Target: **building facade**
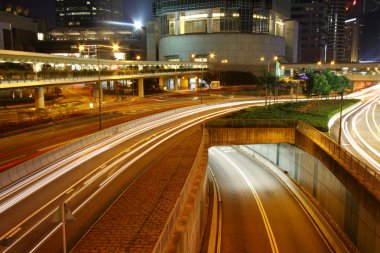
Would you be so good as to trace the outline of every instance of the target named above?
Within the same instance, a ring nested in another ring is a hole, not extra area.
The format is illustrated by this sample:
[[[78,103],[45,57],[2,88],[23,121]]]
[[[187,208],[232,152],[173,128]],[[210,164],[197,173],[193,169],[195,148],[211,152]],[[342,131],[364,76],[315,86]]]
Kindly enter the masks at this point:
[[[47,30],[47,24],[45,20],[38,20],[28,17],[19,15],[15,15],[11,13],[5,12],[0,12],[0,49],[35,52],[37,51],[38,45],[38,41],[43,39],[46,34]]]
[[[121,21],[123,18],[123,0],[56,0],[56,23],[57,27],[90,27],[99,26],[100,23],[104,21]]]
[[[292,0],[291,11],[291,18],[299,22],[299,48],[298,61],[301,63],[314,63],[320,61],[326,61],[326,54],[328,35],[328,0]]]
[[[327,56],[327,61],[341,62],[345,62],[345,54],[344,50],[345,42],[345,31],[346,9],[346,0],[329,0],[329,10],[328,29],[329,33],[328,38],[328,42],[327,49],[328,47]]]
[[[266,65],[275,56],[281,56],[285,61],[285,40],[287,21],[290,17],[290,0],[202,0],[186,1],[154,0],[153,5],[153,10],[156,21],[159,57],[160,60],[187,61],[211,61],[209,57],[210,53],[216,56],[212,61],[222,63],[228,62],[229,69],[234,68],[241,70],[251,70],[256,65]],[[297,59],[286,59],[291,62]]]
[[[98,56],[102,58],[126,60],[132,60],[137,58],[146,59],[146,37],[145,28],[137,29],[130,24],[123,23],[123,0],[56,0],[56,23],[57,27],[48,32],[47,39],[39,43],[39,51],[45,53],[50,53],[58,55],[80,56],[81,57],[94,58]],[[119,47],[118,52],[113,52],[112,47],[116,43]],[[82,46],[86,49],[81,52],[79,50]]]

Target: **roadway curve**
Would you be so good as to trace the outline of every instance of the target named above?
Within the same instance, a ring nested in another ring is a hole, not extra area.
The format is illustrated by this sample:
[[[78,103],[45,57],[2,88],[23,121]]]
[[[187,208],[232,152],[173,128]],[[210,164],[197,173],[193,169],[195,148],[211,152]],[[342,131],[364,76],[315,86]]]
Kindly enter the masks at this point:
[[[333,252],[314,224],[312,220],[290,191],[282,184],[280,180],[260,164],[231,147],[214,147],[209,150],[209,164],[214,174],[220,190],[222,202],[222,210],[221,243],[220,248],[222,252],[313,252],[317,253],[326,252]]]
[[[61,240],[60,233],[61,225],[56,222],[57,206],[64,201],[68,204],[77,218],[75,225],[75,230],[69,234],[76,235],[77,241],[97,219],[136,178],[170,147],[202,123],[206,118],[216,116],[255,104],[251,102],[235,102],[216,105],[209,105],[147,123],[114,135],[53,163],[46,168],[5,189],[0,192],[0,241],[9,238],[0,248],[1,252],[39,252],[43,246],[46,252],[55,252]]]
[[[343,147],[362,161],[368,166],[378,172],[380,172],[380,107],[379,103],[380,93],[379,85],[377,85],[364,90],[358,93],[353,93],[350,97],[362,99],[362,104],[353,110],[345,114],[342,118],[342,131],[341,144]],[[335,140],[338,140],[339,119],[337,120],[331,128],[330,133]]]

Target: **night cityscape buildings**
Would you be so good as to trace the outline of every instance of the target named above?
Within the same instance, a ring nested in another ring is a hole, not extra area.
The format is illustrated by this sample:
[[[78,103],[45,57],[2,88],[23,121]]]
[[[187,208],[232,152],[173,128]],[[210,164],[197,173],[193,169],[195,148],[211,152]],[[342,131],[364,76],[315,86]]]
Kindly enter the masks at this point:
[[[298,29],[293,29],[297,24],[290,20],[290,0],[254,1],[222,1],[218,0],[192,1],[186,4],[165,0],[153,0],[153,11],[156,20],[159,60],[188,61],[211,61],[208,56],[211,52],[218,57],[213,62],[220,63],[223,59],[227,59],[229,69],[238,70],[246,70],[253,71],[252,66],[266,65],[275,56],[281,57],[281,61],[296,61],[296,55],[289,51],[296,51],[295,44],[288,43],[289,47],[286,47],[286,39],[294,38],[294,33],[298,33]],[[295,58],[285,60],[285,55]],[[265,61],[259,60],[264,57]],[[219,68],[223,69],[222,63]]]
[[[313,63],[325,59],[328,35],[328,19],[329,11],[328,13],[329,1],[327,0],[313,0],[308,1],[300,0],[292,0],[291,11],[291,18],[299,22],[299,50],[298,61],[305,63]]]
[[[103,58],[118,59],[122,60],[133,59],[139,56],[146,60],[146,42],[144,28],[140,29],[136,29],[131,23],[123,23],[124,19],[123,12],[123,0],[86,1],[82,0],[77,1],[73,0],[56,0],[56,23],[57,27],[48,32],[48,39],[40,43],[40,52],[62,55],[71,55],[83,57],[94,58],[98,54],[97,50],[97,45],[109,46],[117,43],[120,47],[120,52],[115,54],[112,50],[107,51],[103,49],[99,54]],[[86,52],[79,52],[79,45],[86,45]]]
[[[101,26],[102,22],[109,21],[123,21],[123,0],[56,0],[56,25],[59,27],[88,27]]]

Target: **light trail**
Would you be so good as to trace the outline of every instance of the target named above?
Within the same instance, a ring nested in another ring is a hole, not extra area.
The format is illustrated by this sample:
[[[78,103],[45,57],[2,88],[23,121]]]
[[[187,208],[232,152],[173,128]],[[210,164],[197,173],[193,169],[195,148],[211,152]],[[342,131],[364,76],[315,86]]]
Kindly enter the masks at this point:
[[[69,162],[63,159],[57,163],[61,168],[23,190],[17,197],[13,197],[9,200],[1,203],[1,211],[3,212],[31,195],[33,192],[65,174],[66,173],[83,162],[108,149],[111,147],[116,145],[115,142],[121,142],[154,128],[194,114],[204,112],[208,110],[224,107],[224,111],[211,114],[211,117],[226,113],[226,112],[238,110],[252,105],[252,102],[245,102],[237,103],[235,102],[222,105],[211,106],[204,108],[192,110],[191,112],[185,112],[178,116],[172,116],[152,122],[140,126],[141,129],[137,132],[135,128],[125,131],[129,134],[119,134],[92,146],[87,150],[81,150],[77,156],[69,161]],[[69,200],[80,193],[85,187],[75,191],[73,190],[77,185],[85,180],[89,184],[99,178],[118,163],[142,149],[168,132],[166,129],[159,134],[156,133],[150,136],[145,143],[141,145],[138,149],[129,152],[108,165],[107,164],[115,158],[115,157],[104,163],[86,176],[69,187],[68,190],[74,191],[74,195],[67,200]],[[58,195],[20,223],[14,227],[19,227],[48,206],[55,202],[65,194],[67,194],[67,190]],[[179,130],[168,137],[165,138],[165,140],[192,126],[201,122],[206,118],[210,117],[210,113],[209,115],[199,117],[189,122],[195,122],[187,127],[180,125],[168,131],[171,132],[177,129]],[[122,172],[119,170],[106,179],[106,182],[103,182],[97,192],[110,182]],[[29,233],[33,231],[34,225],[33,228],[29,230],[16,240],[12,245],[14,245]],[[150,150],[158,145],[159,143],[144,151],[137,157],[140,158]],[[36,226],[49,217],[53,213],[49,213],[44,219],[40,220]],[[123,166],[122,170],[126,170],[131,163],[130,161],[127,166]],[[75,210],[76,213],[84,203],[83,204]],[[6,251],[7,251],[13,247],[11,245]],[[227,108],[232,106],[234,107],[229,109]],[[86,202],[90,200],[88,198]],[[104,141],[104,146],[102,146]]]
[[[233,166],[236,171],[238,172],[250,189],[255,199],[257,204],[264,223],[265,228],[267,232],[268,238],[271,246],[272,252],[277,253],[279,252],[275,237],[268,218],[267,216],[263,205],[258,194],[249,179],[247,175],[241,170],[239,166],[222,152],[220,150],[213,147],[214,148],[210,148],[220,155],[221,156],[229,163]]]
[[[379,145],[380,139],[378,135],[379,129],[375,116],[375,111],[377,107],[378,97],[380,93],[378,84],[357,94],[354,94],[350,97],[356,98],[360,98],[367,101],[355,109],[346,114],[342,119],[342,131],[347,141],[359,155],[366,159],[376,170],[380,170],[380,165],[379,161],[380,155],[379,151],[369,142],[377,142],[377,145]],[[369,131],[371,135],[369,136],[363,135],[357,126],[364,127],[361,123],[361,118],[365,120],[366,125],[365,126]],[[373,128],[374,124],[377,130],[376,132]],[[351,132],[349,128],[353,129],[351,134]]]

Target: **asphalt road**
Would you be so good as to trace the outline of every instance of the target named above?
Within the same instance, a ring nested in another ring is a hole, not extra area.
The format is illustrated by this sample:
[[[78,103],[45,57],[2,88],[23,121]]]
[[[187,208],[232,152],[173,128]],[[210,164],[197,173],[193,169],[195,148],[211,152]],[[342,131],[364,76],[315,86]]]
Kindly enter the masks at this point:
[[[10,238],[5,244],[3,240],[0,252],[40,252],[41,247],[45,247],[43,252],[55,252],[54,246],[61,242],[60,227],[56,220],[57,216],[57,207],[63,200],[67,203],[77,218],[75,229],[71,233],[78,240],[96,220],[128,186],[134,180],[151,164],[171,146],[177,143],[183,136],[203,122],[206,117],[210,117],[233,110],[236,104],[224,104],[220,106],[208,106],[185,113],[180,117],[172,116],[147,123],[126,131],[114,135],[54,163],[49,166],[41,172],[31,175],[20,182],[0,192],[0,239]]]
[[[99,129],[98,109],[89,110],[81,110],[81,114],[67,119],[49,123],[36,127],[30,129],[24,128],[21,133],[16,133],[0,136],[0,171],[8,169],[58,147],[66,144],[89,134],[97,132]],[[148,98],[133,102],[104,103],[103,107],[102,120],[102,129],[106,128],[139,118],[165,111],[181,107],[200,104],[199,98],[194,96],[172,97],[161,96],[163,97]],[[205,103],[230,100],[230,98],[214,96],[204,96],[203,101]]]
[[[351,97],[362,99],[362,104],[354,110],[348,113],[342,117],[342,130],[341,145],[348,151],[354,155],[371,168],[379,172],[380,172],[380,103],[379,105],[380,97],[380,85],[376,85],[361,92],[352,94]],[[338,119],[330,130],[332,137],[338,142],[339,121]]]
[[[309,216],[290,192],[273,174],[256,162],[231,147],[214,147],[209,150],[209,163],[220,189],[222,203],[221,252],[312,252],[319,253],[331,251]]]

